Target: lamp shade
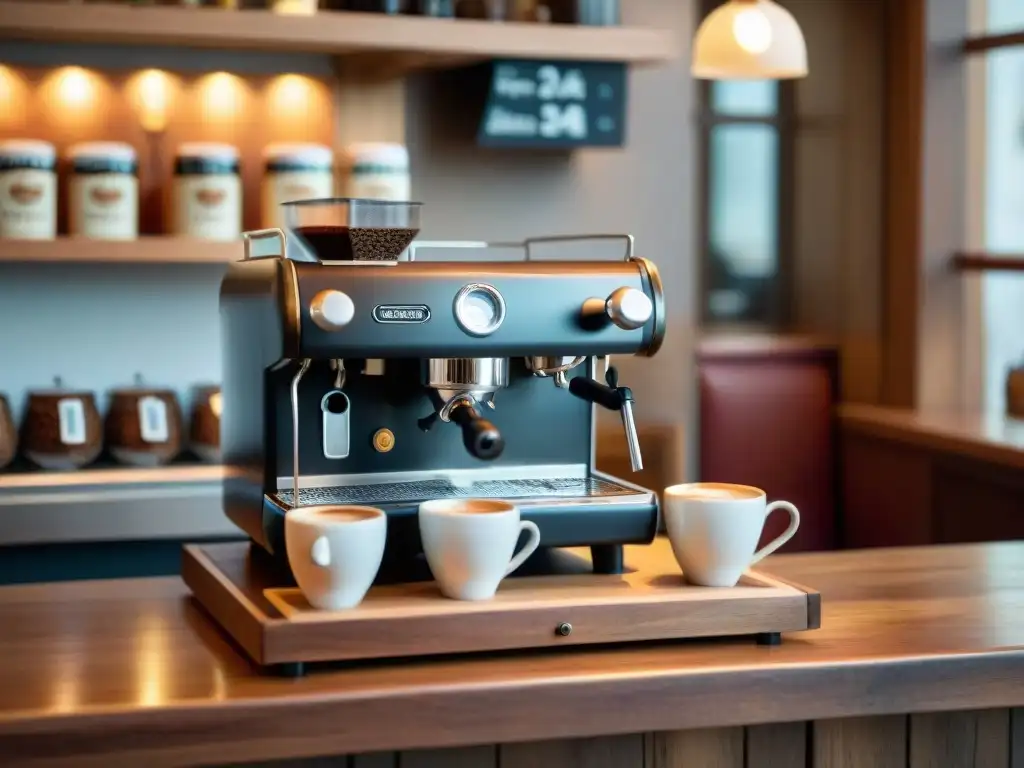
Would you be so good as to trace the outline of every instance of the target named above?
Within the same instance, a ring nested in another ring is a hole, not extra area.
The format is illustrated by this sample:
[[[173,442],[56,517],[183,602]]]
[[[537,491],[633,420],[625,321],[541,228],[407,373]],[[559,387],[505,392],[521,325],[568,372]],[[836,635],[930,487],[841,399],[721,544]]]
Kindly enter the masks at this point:
[[[692,68],[692,76],[703,79],[787,79],[805,77],[808,71],[806,45],[800,28],[793,16],[785,9],[772,0],[731,0],[707,15],[698,30],[694,42]]]

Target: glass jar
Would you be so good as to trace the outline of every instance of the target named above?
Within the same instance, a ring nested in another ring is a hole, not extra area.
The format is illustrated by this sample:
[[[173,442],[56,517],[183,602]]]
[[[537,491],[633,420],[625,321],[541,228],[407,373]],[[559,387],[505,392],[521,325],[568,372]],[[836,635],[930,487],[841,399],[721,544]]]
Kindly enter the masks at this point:
[[[551,12],[551,20],[556,23],[573,24],[593,26],[615,26],[620,24],[620,5],[619,0],[545,0]]]
[[[315,14],[318,10],[318,0],[272,0],[270,7],[273,12],[288,15],[310,15]]]
[[[455,16],[455,0],[414,0],[412,12],[418,15],[442,18],[449,18]]]
[[[457,0],[455,10],[457,16],[461,18],[480,19],[495,21],[505,21],[508,17],[508,9],[507,0]]]
[[[409,0],[346,0],[343,4],[345,10],[361,12],[367,12],[391,14],[403,14],[409,12]]]
[[[547,3],[540,0],[512,0],[510,9],[508,15],[510,21],[547,23],[551,21],[551,13]]]
[[[328,198],[334,196],[333,155],[331,149],[323,145],[298,143],[294,144],[272,144],[264,149],[264,173],[261,186],[261,228],[282,227],[281,204],[289,201]]]
[[[1011,418],[1024,419],[1024,361],[1008,370],[1005,386],[1006,412]]]
[[[172,234],[210,240],[228,241],[240,238],[242,229],[242,185],[239,173],[238,149],[230,145],[210,143],[189,143],[179,146],[175,161],[172,194]]]
[[[409,201],[411,194],[411,183],[408,151],[403,145],[390,143],[363,143],[350,145],[346,151],[346,170],[345,197],[355,198],[400,201]]]
[[[135,239],[138,235],[138,201],[137,160],[134,148],[124,143],[95,142],[74,145],[67,151],[70,166],[68,183],[69,229],[71,235],[100,239],[121,240]]]
[[[52,239],[56,237],[57,214],[57,195],[56,148],[48,142],[32,140],[10,140],[0,142],[0,237],[16,239]]]

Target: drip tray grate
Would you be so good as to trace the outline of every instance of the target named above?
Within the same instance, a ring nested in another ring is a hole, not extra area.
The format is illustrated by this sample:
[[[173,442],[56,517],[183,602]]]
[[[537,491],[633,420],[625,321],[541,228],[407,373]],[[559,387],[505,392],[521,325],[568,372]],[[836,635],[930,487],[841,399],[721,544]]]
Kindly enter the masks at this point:
[[[441,479],[407,482],[300,489],[300,504],[305,505],[336,504],[375,504],[418,503],[422,501],[449,498],[553,499],[566,500],[577,500],[581,503],[597,498],[619,496],[635,496],[642,492],[608,480],[592,477],[582,478],[556,478],[476,481],[463,484]],[[274,498],[283,508],[293,507],[293,491],[279,490]]]

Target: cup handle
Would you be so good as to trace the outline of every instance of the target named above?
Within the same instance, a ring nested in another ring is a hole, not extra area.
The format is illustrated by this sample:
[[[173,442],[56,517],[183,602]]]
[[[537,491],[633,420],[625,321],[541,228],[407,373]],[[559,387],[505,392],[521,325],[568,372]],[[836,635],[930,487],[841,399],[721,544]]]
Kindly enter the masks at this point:
[[[326,568],[330,566],[331,562],[329,543],[325,536],[319,536],[313,543],[310,550],[310,558],[315,565]]]
[[[538,547],[540,543],[540,532],[538,526],[534,523],[530,521],[520,521],[520,531],[525,530],[529,532],[530,536],[527,542],[518,554],[513,557],[506,570],[504,576],[508,576],[520,567],[526,560]]]
[[[792,538],[800,526],[800,516],[797,508],[791,503],[784,501],[775,501],[768,505],[765,516],[765,520],[777,509],[784,509],[790,514],[790,523],[786,530],[772,541],[755,553],[751,562],[751,566],[757,563],[765,557],[773,553]]]

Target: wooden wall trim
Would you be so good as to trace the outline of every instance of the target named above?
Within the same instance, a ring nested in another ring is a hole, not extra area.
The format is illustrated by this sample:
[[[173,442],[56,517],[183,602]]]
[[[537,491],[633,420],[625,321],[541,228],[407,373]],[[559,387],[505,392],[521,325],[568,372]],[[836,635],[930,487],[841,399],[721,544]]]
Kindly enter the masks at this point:
[[[885,158],[884,191],[883,351],[882,404],[894,407],[913,407],[916,401],[918,345],[918,309],[923,298],[919,289],[921,250],[924,94],[925,86],[926,0],[888,0],[886,7],[885,51],[887,79],[884,151]]]
[[[1024,29],[1001,34],[976,36],[965,39],[963,46],[964,53],[973,54],[982,53],[1004,48],[1024,46]]]
[[[1001,254],[978,252],[960,252],[955,254],[951,262],[952,269],[959,272],[1024,272],[1024,254]]]

